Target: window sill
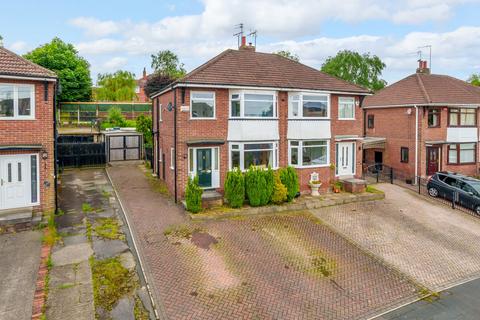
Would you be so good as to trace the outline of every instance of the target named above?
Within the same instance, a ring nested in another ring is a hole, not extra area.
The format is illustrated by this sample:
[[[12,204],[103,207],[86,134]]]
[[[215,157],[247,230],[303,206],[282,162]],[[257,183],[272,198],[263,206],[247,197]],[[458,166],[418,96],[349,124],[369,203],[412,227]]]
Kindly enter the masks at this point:
[[[280,118],[276,117],[229,117],[228,120],[277,120]]]
[[[213,120],[217,120],[217,118],[194,118],[190,117],[189,120],[211,120],[209,121]]]
[[[468,165],[474,165],[477,163],[475,162],[471,162],[467,163],[447,163],[447,165],[457,166]]]
[[[299,121],[305,120],[309,121],[322,120],[331,120],[331,118],[329,117],[289,117],[288,120],[301,120]]]
[[[339,121],[354,121],[357,119],[353,118],[338,118]]]
[[[297,169],[304,169],[319,168],[330,167],[330,164],[317,165],[303,166],[293,165],[289,164],[293,167]]]
[[[35,117],[0,117],[0,121],[6,120],[7,121],[22,121],[35,120]]]

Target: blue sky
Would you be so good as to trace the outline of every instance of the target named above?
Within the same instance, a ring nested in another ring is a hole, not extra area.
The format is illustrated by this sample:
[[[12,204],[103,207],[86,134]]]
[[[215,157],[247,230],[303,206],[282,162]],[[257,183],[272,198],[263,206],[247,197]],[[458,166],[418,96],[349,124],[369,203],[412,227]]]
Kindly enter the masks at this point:
[[[407,0],[403,1],[361,0],[236,0],[230,1],[216,0],[160,1],[146,0],[126,1],[96,0],[68,1],[52,0],[46,1],[19,0],[2,3],[2,17],[0,21],[0,31],[6,47],[21,54],[49,41],[56,36],[75,45],[79,51],[91,64],[92,79],[99,73],[112,72],[122,68],[140,75],[143,67],[150,68],[150,54],[163,49],[170,49],[177,53],[189,71],[227,48],[236,48],[237,41],[233,36],[235,24],[244,22],[246,31],[254,29],[258,30],[257,51],[269,52],[286,49],[298,54],[303,63],[319,68],[324,60],[339,50],[348,49],[376,54],[388,64],[383,76],[390,84],[415,71],[418,47],[429,44],[433,47],[432,72],[446,74],[465,79],[472,73],[480,71],[480,0]],[[424,57],[429,56],[424,48]]]

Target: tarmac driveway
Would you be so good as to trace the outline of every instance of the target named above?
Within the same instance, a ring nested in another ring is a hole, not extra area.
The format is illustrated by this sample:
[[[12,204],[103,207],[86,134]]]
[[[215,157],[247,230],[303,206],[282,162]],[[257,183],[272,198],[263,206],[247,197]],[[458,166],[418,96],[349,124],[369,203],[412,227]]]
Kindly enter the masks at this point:
[[[480,219],[442,205],[408,190],[395,185],[383,184],[377,186],[387,194],[384,201],[351,204],[347,205],[320,209],[312,211],[315,215],[338,232],[385,261],[390,265],[431,290],[438,291],[480,276]]]

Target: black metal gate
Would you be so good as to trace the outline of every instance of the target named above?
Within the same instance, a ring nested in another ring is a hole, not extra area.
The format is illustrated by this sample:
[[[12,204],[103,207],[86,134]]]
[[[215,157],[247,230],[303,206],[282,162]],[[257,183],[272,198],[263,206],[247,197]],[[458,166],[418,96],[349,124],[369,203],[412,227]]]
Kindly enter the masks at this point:
[[[104,165],[106,162],[105,147],[105,143],[95,143],[91,142],[75,143],[70,142],[68,143],[57,143],[58,161],[59,168],[72,167],[91,166]]]
[[[108,152],[108,161],[111,162],[115,161],[136,160],[141,160],[141,153],[142,139],[141,135],[119,135],[117,136],[108,136],[107,140]]]

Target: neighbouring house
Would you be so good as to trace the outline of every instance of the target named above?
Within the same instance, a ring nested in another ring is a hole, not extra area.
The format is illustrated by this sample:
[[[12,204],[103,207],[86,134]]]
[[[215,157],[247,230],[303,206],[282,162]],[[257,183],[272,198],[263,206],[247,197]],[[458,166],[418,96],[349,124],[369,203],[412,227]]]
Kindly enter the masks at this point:
[[[144,91],[148,78],[148,74],[147,76],[146,68],[144,68],[143,71],[142,78],[136,80],[137,86],[136,84],[135,93],[137,94],[138,102],[149,102],[150,100],[148,96],[146,95],[145,90]]]
[[[226,50],[153,96],[154,171],[166,184],[176,200],[183,197],[188,177],[198,175],[200,186],[205,189],[222,192],[226,172],[235,167],[245,170],[252,166],[279,168],[291,165],[297,168],[302,192],[308,192],[311,172],[319,173],[324,192],[334,178],[361,176],[362,164],[361,140],[363,133],[363,115],[361,103],[368,90],[328,75],[310,67],[275,54],[257,52],[242,39],[242,44],[238,50]]]
[[[57,79],[55,73],[31,62],[4,48],[0,45],[0,191],[0,223],[30,222],[40,220],[43,213],[55,209],[55,157],[54,144],[55,94]]]
[[[366,134],[364,160],[366,164],[383,164],[391,167],[401,176],[407,180],[412,180],[416,177],[428,177],[438,171],[451,171],[471,175],[478,175],[478,145],[479,137],[478,108],[480,104],[480,88],[458,79],[445,75],[431,74],[426,61],[420,60],[417,72],[381,90],[374,95],[366,98],[364,102]]]

